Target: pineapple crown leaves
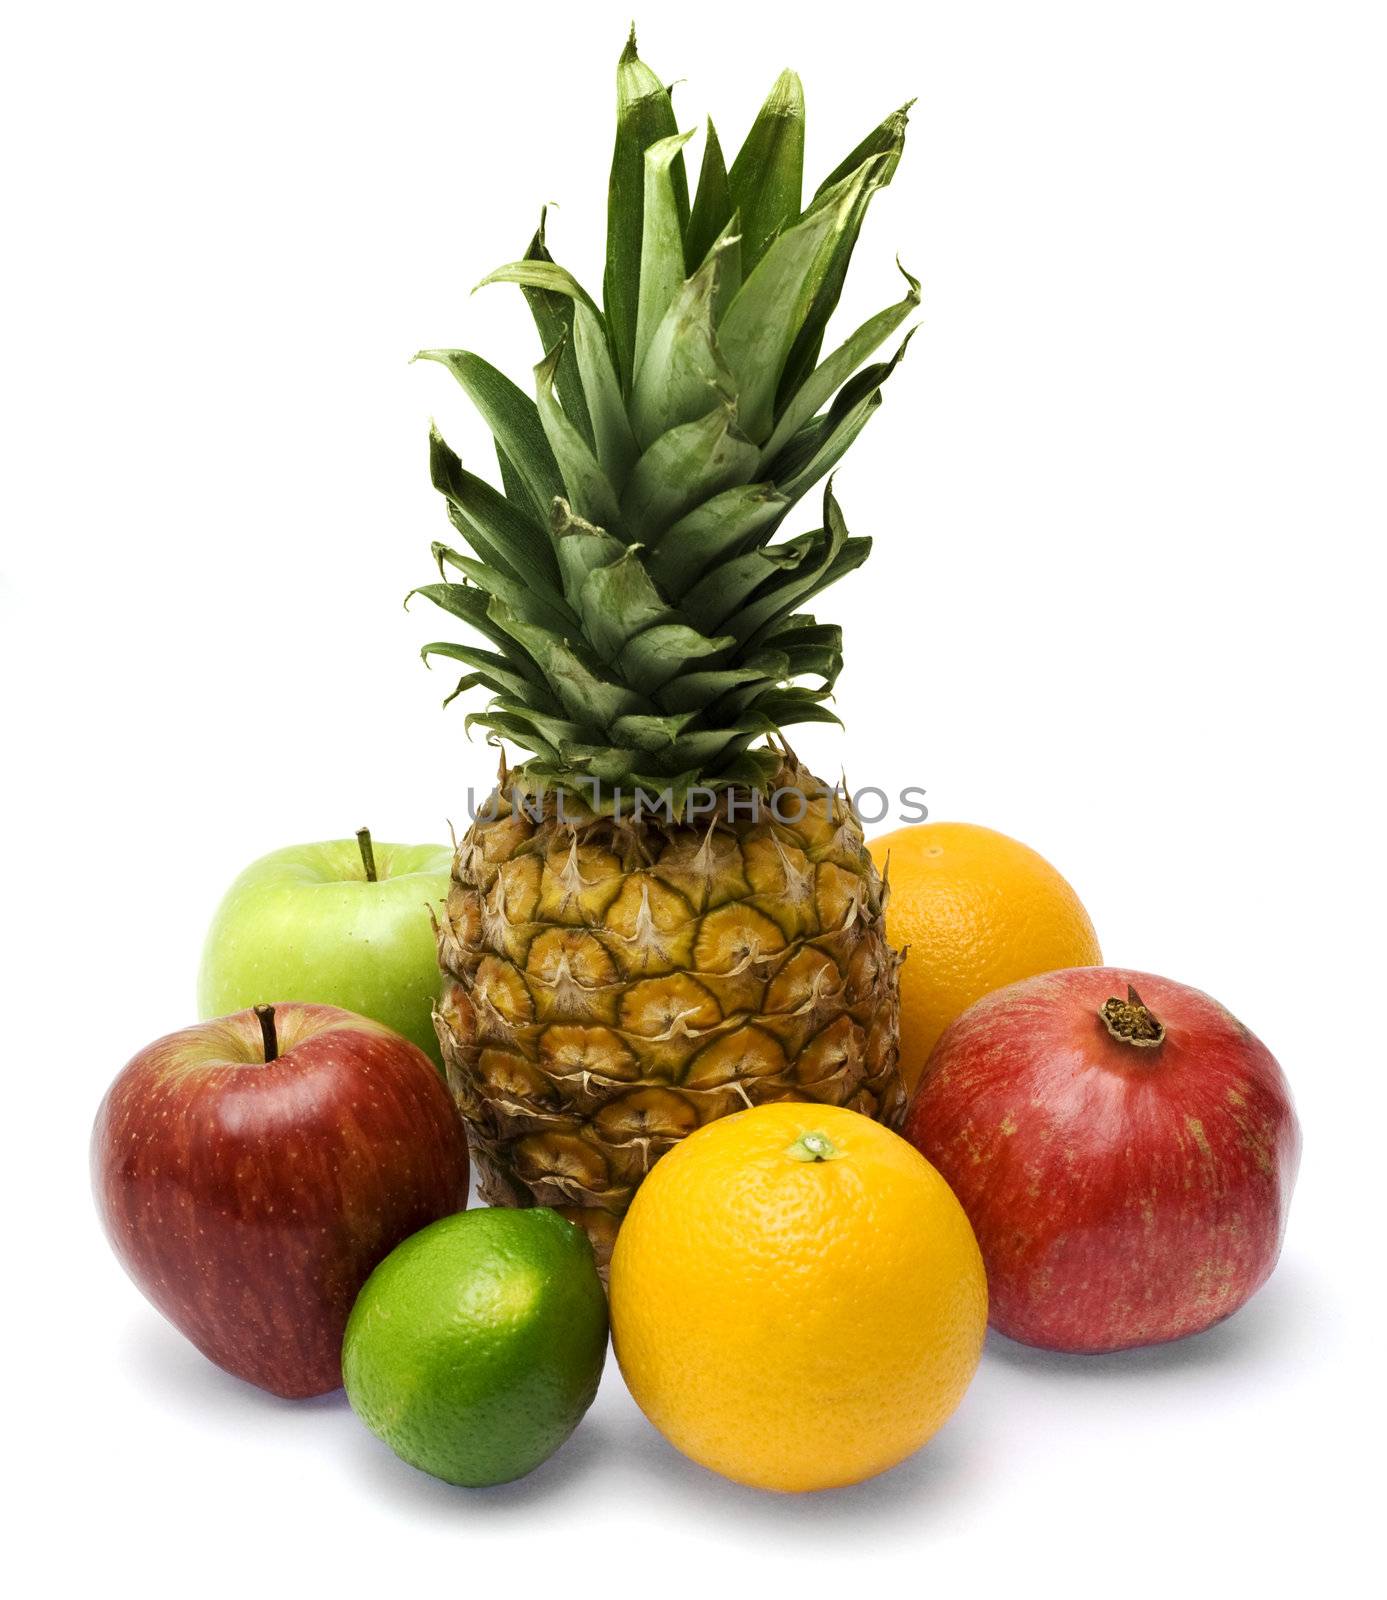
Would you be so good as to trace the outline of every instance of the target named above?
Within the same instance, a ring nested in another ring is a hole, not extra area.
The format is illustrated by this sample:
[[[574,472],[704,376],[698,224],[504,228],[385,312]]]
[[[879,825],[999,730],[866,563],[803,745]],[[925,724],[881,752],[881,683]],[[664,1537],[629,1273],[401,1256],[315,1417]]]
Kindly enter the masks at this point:
[[[920,284],[901,268],[907,291],[824,356],[823,341],[872,195],[891,182],[903,148],[908,105],[880,122],[803,204],[804,99],[796,74],[782,72],[729,168],[710,119],[692,199],[684,159],[691,132],[678,130],[668,88],[638,57],[633,31],[617,67],[617,132],[610,174],[602,305],[548,252],[545,212],[524,255],[481,280],[520,287],[541,338],[532,397],[477,354],[456,349],[419,352],[450,370],[492,431],[502,489],[471,473],[431,427],[430,472],[465,551],[435,542],[440,581],[415,590],[478,633],[486,648],[437,641],[422,651],[468,667],[453,694],[484,687],[493,698],[465,721],[530,752],[520,773],[530,785],[578,788],[590,802],[612,787],[684,794],[694,786],[765,785],[782,758],[759,743],[794,723],[838,720],[826,705],[842,664],[841,632],[801,608],[867,557],[871,540],[849,536],[832,487],[832,470],[874,412],[911,335],[885,360],[869,361],[920,305]],[[776,538],[792,506],[823,482],[823,526],[795,537]]]

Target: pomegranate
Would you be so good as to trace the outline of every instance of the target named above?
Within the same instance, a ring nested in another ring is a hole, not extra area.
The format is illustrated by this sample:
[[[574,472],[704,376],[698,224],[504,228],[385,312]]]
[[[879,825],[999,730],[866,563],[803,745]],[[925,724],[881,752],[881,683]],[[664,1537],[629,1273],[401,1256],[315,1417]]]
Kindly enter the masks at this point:
[[[1174,1339],[1203,1330],[1240,1308],[1270,1274],[1278,1257],[1299,1157],[1300,1137],[1290,1093],[1277,1062],[1261,1042],[1215,1001],[1198,990],[1149,974],[1092,966],[1057,971],[1012,984],[981,999],[948,1028],[931,1055],[909,1109],[904,1134],[946,1177],[973,1224],[986,1263],[992,1326],[1017,1341],[1065,1352],[1104,1352]]]

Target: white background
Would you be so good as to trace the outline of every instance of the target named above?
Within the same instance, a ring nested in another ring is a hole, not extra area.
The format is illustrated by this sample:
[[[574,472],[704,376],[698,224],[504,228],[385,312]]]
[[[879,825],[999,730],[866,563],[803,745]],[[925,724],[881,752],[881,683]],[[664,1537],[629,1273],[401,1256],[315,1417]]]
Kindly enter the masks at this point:
[[[524,247],[545,199],[557,256],[597,287],[614,65],[627,15],[614,5],[242,4],[42,5],[11,12],[0,45],[4,164],[4,919],[7,1243],[5,1434],[32,1594],[86,1582],[149,1595],[770,1592],[853,1584],[856,1593],[1147,1595],[1345,1591],[1380,1517],[1383,865],[1380,791],[1384,386],[1384,43],[1381,7],[1332,3],[760,6],[645,0],[642,52],[678,89],[682,125],[713,108],[730,147],[787,61],[806,78],[814,182],[889,108],[916,94],[906,159],[865,230],[845,316],[896,298],[895,250],[926,285],[922,331],[837,484],[852,528],[878,539],[872,562],[820,606],[848,630],[839,706],[848,728],[801,741],[819,771],[887,789],[923,784],[934,814],[998,825],[1049,855],[1086,900],[1109,958],[1209,988],[1268,1041],[1297,1089],[1307,1147],[1283,1262],[1269,1287],[1231,1323],[1180,1346],[1104,1360],[1051,1358],[993,1341],[959,1415],[922,1455],[882,1480],[836,1494],[789,1501],[738,1490],[676,1457],[634,1411],[613,1364],[590,1417],[557,1458],[518,1486],[467,1494],[411,1472],[361,1429],[340,1398],[294,1406],[213,1370],[139,1299],[98,1236],[85,1180],[87,1127],[105,1085],[137,1046],[189,1021],[203,927],[229,878],[264,849],[371,825],[382,838],[442,838],[494,765],[414,652],[447,626],[400,604],[446,524],[424,469],[428,415],[477,463],[483,438],[444,371],[405,363],[421,345],[475,346],[523,380],[538,352],[518,293],[469,286]]]

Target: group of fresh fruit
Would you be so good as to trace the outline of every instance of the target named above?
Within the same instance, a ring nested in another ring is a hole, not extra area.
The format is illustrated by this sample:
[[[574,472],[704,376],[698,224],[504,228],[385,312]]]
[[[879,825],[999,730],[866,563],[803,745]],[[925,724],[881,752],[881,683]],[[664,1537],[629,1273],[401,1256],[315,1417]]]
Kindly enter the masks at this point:
[[[904,1460],[949,1417],[973,1377],[986,1328],[1057,1351],[1107,1351],[1193,1334],[1238,1309],[1275,1265],[1299,1152],[1295,1114],[1275,1060],[1208,996],[1152,975],[1104,967],[1090,920],[1068,884],[1035,852],[983,827],[923,823],[867,844],[850,800],[800,767],[783,735],[789,724],[828,720],[842,633],[801,608],[868,555],[826,486],[821,529],[782,539],[784,518],[857,438],[901,356],[863,365],[918,305],[918,284],[824,356],[821,347],[871,195],[891,181],[904,144],[905,110],[887,116],[802,205],[803,103],[797,78],[782,74],[729,169],[710,121],[692,201],[669,90],[637,57],[633,36],[621,58],[602,308],[549,256],[542,222],[524,258],[490,275],[523,288],[544,344],[532,400],[476,354],[437,350],[492,429],[503,492],[469,471],[434,432],[432,477],[470,554],[435,544],[441,580],[420,590],[485,641],[426,645],[493,696],[470,720],[526,750],[455,851],[345,841],[278,852],[237,879],[208,933],[198,1024],[137,1054],[105,1097],[93,1137],[95,1195],[117,1255],[150,1298],[214,1362],[286,1397],[345,1388],[360,1417],[408,1462],[458,1484],[497,1483],[529,1471],[562,1444],[596,1394],[610,1329],[623,1376],[649,1420],[688,1456],[746,1485],[802,1491],[858,1481]],[[485,1207],[468,1211],[469,1145]]]

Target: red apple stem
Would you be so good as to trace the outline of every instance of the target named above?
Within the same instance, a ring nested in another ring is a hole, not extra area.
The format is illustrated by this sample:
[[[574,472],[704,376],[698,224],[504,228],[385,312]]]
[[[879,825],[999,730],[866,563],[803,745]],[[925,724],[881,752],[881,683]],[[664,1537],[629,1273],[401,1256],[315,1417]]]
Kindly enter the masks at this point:
[[[1098,1013],[1112,1037],[1135,1048],[1154,1049],[1164,1041],[1165,1027],[1144,1004],[1134,987],[1128,983],[1127,1001],[1109,997]]]
[[[265,1063],[270,1064],[278,1058],[278,1042],[273,1005],[257,1004],[253,1009],[259,1021],[262,1035]]]
[[[357,830],[356,836],[358,843],[366,880],[370,882],[377,882],[377,872],[369,828],[364,827]]]

